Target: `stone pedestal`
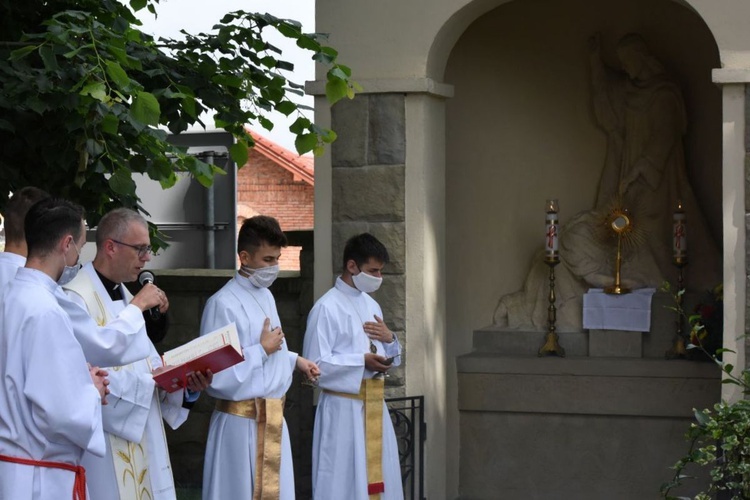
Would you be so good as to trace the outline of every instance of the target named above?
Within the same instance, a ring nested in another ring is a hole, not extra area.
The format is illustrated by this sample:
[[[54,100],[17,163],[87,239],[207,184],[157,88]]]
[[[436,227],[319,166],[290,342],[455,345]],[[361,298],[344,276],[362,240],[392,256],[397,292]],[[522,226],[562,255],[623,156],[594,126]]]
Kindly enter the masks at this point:
[[[719,370],[715,364],[686,361],[667,361],[662,359],[575,357],[562,358],[475,352],[457,358],[460,423],[460,498],[522,500],[534,499],[623,500],[658,498],[660,485],[670,480],[674,472],[670,467],[689,450],[689,444],[684,437],[693,419],[693,408],[712,407],[720,398]],[[696,479],[672,493],[691,497],[705,485],[705,479]],[[689,473],[705,478],[705,471],[690,469]]]
[[[474,332],[472,353],[457,357],[460,428],[460,499],[532,499],[623,500],[658,498],[660,485],[672,479],[672,465],[688,452],[689,444],[684,437],[693,419],[693,408],[711,408],[721,397],[720,371],[714,363],[663,359],[676,330],[671,296],[657,292],[653,298],[649,332],[598,329],[559,333],[559,342],[568,357],[537,357],[537,351],[544,341],[545,333],[488,327]],[[704,478],[689,482],[673,494],[688,496],[706,485],[707,471],[693,469],[685,472]],[[696,298],[685,295],[690,308]]]
[[[639,332],[612,330],[590,330],[588,335],[589,343],[589,357],[610,357],[641,358],[643,349],[643,333]]]

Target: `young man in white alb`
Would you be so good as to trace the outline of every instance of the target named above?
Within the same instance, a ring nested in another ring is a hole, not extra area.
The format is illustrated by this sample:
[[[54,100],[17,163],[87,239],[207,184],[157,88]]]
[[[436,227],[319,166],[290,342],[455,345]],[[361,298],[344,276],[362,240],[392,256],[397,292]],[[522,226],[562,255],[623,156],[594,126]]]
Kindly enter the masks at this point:
[[[316,302],[308,318],[303,354],[320,366],[319,386],[322,390],[317,407],[313,440],[313,498],[320,500],[344,499],[351,500],[375,499],[402,500],[403,491],[395,432],[383,399],[385,373],[392,367],[400,364],[401,347],[396,337],[385,324],[380,306],[369,294],[377,290],[382,282],[382,271],[390,258],[384,245],[368,232],[348,239],[343,254],[344,271],[333,287]]]

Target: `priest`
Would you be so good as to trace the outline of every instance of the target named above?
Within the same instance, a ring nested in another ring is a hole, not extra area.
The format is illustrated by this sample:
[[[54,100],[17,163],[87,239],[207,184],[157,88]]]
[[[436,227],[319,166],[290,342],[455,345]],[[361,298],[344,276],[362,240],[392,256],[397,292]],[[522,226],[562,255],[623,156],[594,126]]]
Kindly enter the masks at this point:
[[[187,420],[188,412],[182,403],[196,400],[199,392],[207,387],[211,380],[211,374],[196,373],[188,376],[188,390],[167,393],[157,388],[153,379],[153,373],[162,367],[161,359],[153,345],[146,337],[144,323],[141,317],[141,335],[149,344],[149,355],[132,363],[110,368],[110,405],[103,410],[103,419],[107,440],[104,459],[89,453],[84,456],[83,462],[88,472],[92,498],[99,500],[124,500],[148,498],[154,500],[175,500],[176,495],[162,419],[175,429]],[[82,306],[99,325],[107,325],[132,303],[133,297],[122,283],[135,281],[140,271],[150,259],[149,231],[147,223],[141,215],[131,209],[121,208],[107,213],[98,224],[96,235],[97,252],[94,261],[85,265],[76,278],[64,287],[72,300]],[[150,283],[143,288],[158,294],[161,314],[166,313],[169,305],[166,294]]]

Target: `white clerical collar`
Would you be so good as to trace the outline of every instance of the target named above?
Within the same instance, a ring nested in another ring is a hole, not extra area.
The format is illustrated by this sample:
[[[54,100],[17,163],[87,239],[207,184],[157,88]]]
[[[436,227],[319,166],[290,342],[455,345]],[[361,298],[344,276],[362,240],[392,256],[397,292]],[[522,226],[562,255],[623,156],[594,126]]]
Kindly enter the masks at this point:
[[[335,284],[335,288],[345,294],[349,296],[356,297],[360,296],[363,292],[354,287],[350,286],[350,285],[343,281],[340,275],[336,280]]]
[[[242,275],[238,270],[235,274],[235,281],[242,287],[248,290],[253,291],[257,291],[261,289],[261,287],[259,287],[250,282],[250,281],[247,277]]]

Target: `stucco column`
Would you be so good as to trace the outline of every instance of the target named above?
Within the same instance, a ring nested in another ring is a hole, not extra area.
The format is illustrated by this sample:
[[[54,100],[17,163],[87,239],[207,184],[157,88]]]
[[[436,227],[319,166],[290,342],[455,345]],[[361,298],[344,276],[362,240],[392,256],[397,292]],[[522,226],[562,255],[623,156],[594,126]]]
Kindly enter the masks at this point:
[[[722,126],[723,142],[723,221],[724,267],[723,271],[724,291],[724,330],[723,347],[735,352],[726,352],[723,356],[724,361],[734,365],[738,371],[747,365],[745,333],[748,329],[747,321],[749,305],[747,299],[748,251],[750,244],[747,239],[747,225],[750,220],[750,207],[745,196],[750,141],[746,136],[750,114],[746,107],[747,86],[750,81],[750,70],[718,69],[713,71],[713,81],[721,85],[723,114]],[[741,388],[733,384],[722,384],[722,400],[735,401],[743,397]]]

